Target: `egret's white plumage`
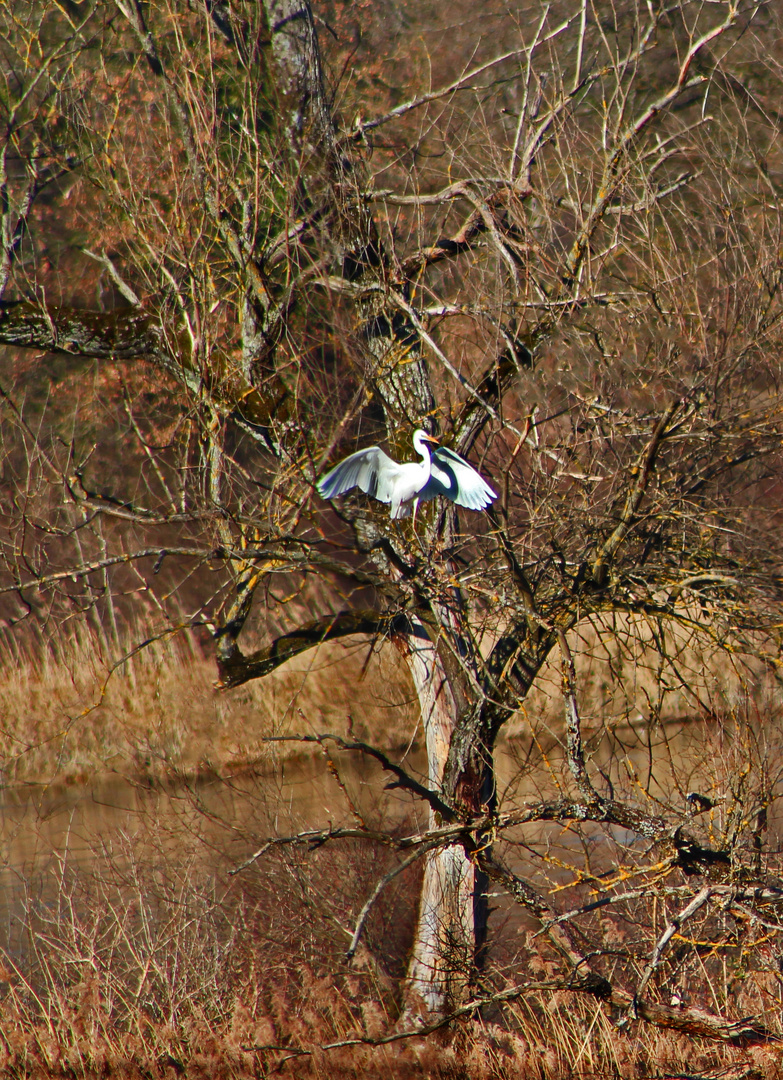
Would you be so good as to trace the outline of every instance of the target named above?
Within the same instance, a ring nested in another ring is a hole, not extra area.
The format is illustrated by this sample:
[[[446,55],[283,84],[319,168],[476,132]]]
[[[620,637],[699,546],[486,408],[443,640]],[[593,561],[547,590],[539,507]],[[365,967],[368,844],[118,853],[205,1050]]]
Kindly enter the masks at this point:
[[[498,496],[476,470],[457,454],[443,446],[420,428],[413,433],[413,446],[423,460],[419,462],[396,463],[379,447],[373,446],[356,452],[343,460],[319,480],[317,488],[322,498],[331,499],[357,486],[372,497],[391,504],[390,516],[395,519],[409,516],[413,504],[414,515],[418,503],[442,495],[459,505],[474,510],[483,510]]]

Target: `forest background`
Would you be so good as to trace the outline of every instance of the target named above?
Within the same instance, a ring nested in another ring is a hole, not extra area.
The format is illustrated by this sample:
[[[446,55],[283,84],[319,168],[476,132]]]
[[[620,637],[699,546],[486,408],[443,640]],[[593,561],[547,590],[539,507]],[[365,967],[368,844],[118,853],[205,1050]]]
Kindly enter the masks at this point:
[[[781,24],[775,5],[757,2],[438,4],[196,0],[6,0],[1,4],[0,315],[3,876],[0,1065],[10,1075],[117,1074],[551,1076],[776,1076],[781,1072],[783,861],[780,854],[781,474]],[[435,500],[401,523],[361,494],[324,504],[313,484],[330,463],[372,442],[407,458],[413,429],[421,426],[476,465],[500,494],[485,515]]]

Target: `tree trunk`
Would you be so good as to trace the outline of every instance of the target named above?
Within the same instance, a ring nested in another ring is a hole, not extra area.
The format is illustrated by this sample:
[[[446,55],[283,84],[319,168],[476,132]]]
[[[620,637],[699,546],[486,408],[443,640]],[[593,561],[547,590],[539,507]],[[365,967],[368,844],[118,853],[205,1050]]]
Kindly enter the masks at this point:
[[[314,21],[308,3],[298,5],[289,0],[265,0],[282,98],[287,109],[289,137],[296,157],[312,164],[320,157],[326,166],[323,180],[341,214],[332,222],[337,247],[342,250],[342,274],[351,281],[375,286],[393,275],[369,207],[361,195],[366,181],[360,156],[351,160],[345,146],[337,153],[330,105],[325,97]],[[474,913],[475,868],[458,845],[431,854],[426,861],[417,929],[408,974],[406,1014],[442,1015],[462,1003],[468,990],[477,941]],[[429,784],[450,802],[459,788],[460,801],[479,806],[481,776],[446,764],[453,755],[453,736],[481,704],[478,678],[471,680],[453,661],[453,652],[462,658],[465,637],[459,597],[436,602],[433,625],[414,618],[410,633],[408,659],[420,704],[428,758]],[[416,328],[385,289],[372,288],[359,300],[366,331],[364,336],[374,382],[383,403],[391,445],[401,428],[432,427],[437,410],[422,344]],[[385,565],[385,556],[376,549],[374,556],[384,571],[394,579],[395,568]],[[447,547],[454,519],[447,517],[443,542]],[[471,667],[469,650],[464,656]]]
[[[404,1024],[444,1015],[463,1004],[470,984],[477,946],[483,939],[483,928],[476,925],[476,869],[459,844],[430,852],[426,858],[414,942],[407,975],[404,1005]],[[428,784],[434,790],[442,793],[445,770],[461,711],[453,682],[448,676],[436,645],[421,622],[416,622],[408,641],[408,662],[420,705],[428,763]],[[436,811],[430,810],[430,827],[435,828],[442,824]]]
[[[409,965],[405,998],[406,1024],[418,1013],[424,1020],[433,1015],[442,1015],[462,1003],[475,948],[472,902],[475,870],[459,845],[431,852],[426,858],[413,951]],[[452,738],[458,721],[456,700],[436,647],[420,622],[409,640],[408,662],[420,705],[428,762],[428,783],[433,790],[441,791]],[[430,828],[441,824],[435,811],[430,810]]]
[[[460,846],[452,845],[431,853],[426,857],[413,950],[408,969],[404,999],[404,1027],[446,1015],[463,1004],[466,999],[474,960],[476,937],[473,916],[473,901],[476,871]]]

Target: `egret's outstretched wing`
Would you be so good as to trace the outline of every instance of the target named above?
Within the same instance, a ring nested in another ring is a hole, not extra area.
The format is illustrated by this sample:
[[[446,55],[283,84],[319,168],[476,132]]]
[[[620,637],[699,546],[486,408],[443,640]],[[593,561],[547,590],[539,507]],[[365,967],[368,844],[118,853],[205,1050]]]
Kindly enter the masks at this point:
[[[459,505],[474,510],[483,510],[498,496],[474,468],[458,455],[446,447],[438,446],[432,453],[431,472],[430,479],[419,494],[419,501],[431,499],[438,495],[443,495]]]
[[[324,499],[332,499],[358,486],[362,491],[379,500],[387,503],[392,501],[392,484],[400,468],[380,447],[374,446],[360,450],[344,459],[318,481],[317,490]]]

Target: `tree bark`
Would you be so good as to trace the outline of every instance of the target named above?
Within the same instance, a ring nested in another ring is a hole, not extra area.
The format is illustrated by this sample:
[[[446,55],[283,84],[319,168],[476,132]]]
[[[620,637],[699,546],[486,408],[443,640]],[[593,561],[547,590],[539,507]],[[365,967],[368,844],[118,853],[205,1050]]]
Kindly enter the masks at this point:
[[[473,896],[475,884],[475,868],[466,857],[462,845],[450,845],[432,852],[426,857],[414,942],[406,980],[404,1015],[405,1025],[448,1013],[459,1007],[465,999],[476,946],[476,931],[473,918]],[[427,755],[429,788],[441,793],[452,740],[459,718],[456,698],[436,646],[419,622],[420,635],[411,635],[407,649],[409,668],[419,701]],[[429,827],[436,828],[442,824],[439,813],[429,809]]]

